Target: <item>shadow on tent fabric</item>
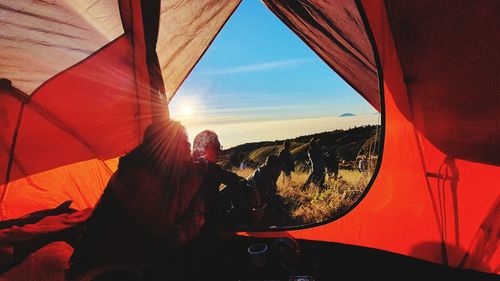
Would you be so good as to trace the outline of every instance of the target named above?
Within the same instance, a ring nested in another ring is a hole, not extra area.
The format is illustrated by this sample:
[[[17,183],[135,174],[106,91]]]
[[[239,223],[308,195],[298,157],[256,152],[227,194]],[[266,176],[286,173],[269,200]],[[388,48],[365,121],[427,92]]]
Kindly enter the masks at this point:
[[[490,264],[497,250],[500,239],[500,196],[497,196],[495,202],[488,212],[480,226],[476,232],[468,248],[459,265],[459,268],[468,268],[472,267],[486,272],[488,268],[486,265]],[[500,274],[500,265],[496,264],[491,271]]]
[[[430,241],[426,242],[423,242],[414,246],[411,251],[410,256],[432,255],[434,260],[439,260],[443,258],[442,245],[440,242],[435,242]],[[463,249],[454,245],[446,244],[445,243],[446,251],[449,257],[463,257],[467,252]],[[489,271],[488,266],[483,264],[482,267],[483,267]]]
[[[33,224],[38,222],[48,216],[55,216],[60,215],[66,213],[70,214],[76,212],[76,210],[69,207],[72,203],[72,200],[67,200],[55,208],[42,210],[31,213],[24,216],[20,218],[0,221],[0,230],[6,229],[15,226],[22,226],[28,224]]]
[[[444,264],[451,265],[450,256],[455,257],[458,255],[449,254],[447,245],[448,244],[447,226],[449,225],[446,205],[447,201],[445,196],[448,188],[451,194],[452,212],[452,224],[454,239],[454,247],[459,247],[460,243],[459,221],[458,202],[458,198],[457,194],[459,178],[459,171],[454,158],[446,156],[440,166],[437,173],[429,172],[425,162],[421,144],[415,128],[415,135],[419,144],[419,151],[422,164],[426,173],[427,186],[433,207],[437,224],[440,231],[441,243],[441,257],[435,256],[436,260],[440,260]],[[436,188],[431,185],[429,178],[433,178],[437,179]],[[447,182],[449,182],[449,189],[447,183]],[[437,193],[433,191],[437,189]]]
[[[51,215],[47,216],[35,223],[31,223],[20,226],[15,225],[9,228],[4,229],[0,231],[0,275],[21,263],[35,252],[54,242],[65,242],[69,244],[74,244],[74,242],[80,234],[83,222],[88,218],[91,213],[91,209],[86,209],[77,212],[69,213],[65,213],[58,215]],[[51,210],[44,210],[35,213],[38,215]]]

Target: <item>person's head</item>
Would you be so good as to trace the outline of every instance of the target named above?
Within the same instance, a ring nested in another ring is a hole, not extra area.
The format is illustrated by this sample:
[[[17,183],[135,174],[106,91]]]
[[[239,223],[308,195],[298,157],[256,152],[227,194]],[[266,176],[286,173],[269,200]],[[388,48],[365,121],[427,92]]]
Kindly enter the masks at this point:
[[[277,155],[271,154],[266,159],[264,166],[267,171],[274,177],[277,178],[281,172],[282,167],[282,163],[280,159]]]
[[[283,148],[285,149],[289,149],[290,147],[290,141],[289,140],[285,140],[283,143]]]
[[[149,173],[127,173],[131,182],[138,181],[144,184],[143,187],[155,190],[155,196],[162,196],[161,200],[146,208],[153,211],[144,211],[152,215],[147,220],[155,221],[155,224],[150,226],[149,230],[157,233],[166,233],[176,219],[177,215],[183,213],[191,202],[194,194],[198,193],[200,178],[192,174],[192,163],[190,146],[185,128],[178,121],[159,121],[148,126],[144,132],[144,138],[139,150],[144,163],[140,163],[142,168]],[[164,212],[159,213],[153,210],[169,210]]]
[[[206,130],[201,132],[194,138],[193,143],[193,157],[196,161],[196,159],[204,158],[210,162],[216,162],[220,155],[222,149],[218,137],[216,133],[210,130]]]
[[[151,124],[144,130],[144,136],[142,145],[145,149],[148,155],[160,161],[169,165],[175,165],[173,164],[184,162],[190,159],[190,146],[185,128],[178,121],[162,121]]]

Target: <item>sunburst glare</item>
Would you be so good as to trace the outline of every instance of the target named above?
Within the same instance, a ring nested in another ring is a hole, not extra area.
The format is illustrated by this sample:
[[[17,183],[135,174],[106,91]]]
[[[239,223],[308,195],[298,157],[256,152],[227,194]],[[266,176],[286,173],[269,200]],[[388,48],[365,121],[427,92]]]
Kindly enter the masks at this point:
[[[191,116],[193,114],[194,110],[192,106],[188,104],[185,104],[181,106],[180,111],[183,114],[181,115],[187,116]]]

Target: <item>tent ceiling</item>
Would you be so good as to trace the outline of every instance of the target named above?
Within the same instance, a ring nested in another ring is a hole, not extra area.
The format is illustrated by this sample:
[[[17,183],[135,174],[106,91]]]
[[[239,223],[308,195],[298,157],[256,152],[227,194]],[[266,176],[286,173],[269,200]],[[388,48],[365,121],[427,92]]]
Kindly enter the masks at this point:
[[[0,167],[0,182],[14,180],[65,165],[94,158],[108,159],[122,155],[140,142],[143,128],[151,122],[149,87],[144,69],[147,59],[135,41],[141,40],[142,21],[135,37],[129,33],[107,44],[113,37],[123,33],[117,2],[107,1],[75,5],[62,1],[51,5],[41,1],[31,2],[0,4],[1,19],[8,22],[9,28],[1,29],[0,45],[14,47],[3,48],[0,54],[0,76],[11,80],[13,87],[32,95],[30,99],[19,101],[15,90],[4,85],[0,92],[0,98],[13,104],[0,107],[0,116],[4,116],[1,134],[2,144]],[[170,95],[176,90],[202,55],[240,1],[231,0],[213,1],[170,1],[162,1],[157,49],[167,90]],[[56,153],[61,150],[60,144],[74,143],[62,153]],[[19,112],[21,102],[27,103],[23,114]],[[135,24],[140,21],[140,17],[131,17]],[[39,124],[44,124],[54,130],[43,129]],[[136,2],[122,1],[123,5]],[[27,27],[18,27],[20,22]],[[125,11],[127,6],[120,6]],[[138,93],[143,88],[149,89]]]
[[[117,1],[113,0],[106,0],[96,1],[88,0],[74,1],[70,0],[52,1],[17,1],[1,0],[0,5],[0,23],[2,27],[0,31],[0,78],[6,78],[12,81],[13,85],[29,95],[44,82],[56,74],[87,57],[123,33]]]
[[[48,2],[31,0],[33,1],[0,1],[0,22],[4,28],[0,29],[0,78],[6,78],[12,81],[12,85],[29,95],[43,83],[58,73],[81,61],[123,33],[117,0],[85,1],[60,1]],[[240,2],[239,0],[180,1],[176,0],[162,0],[161,5],[160,23],[157,50],[167,95],[170,99]]]
[[[174,95],[176,91],[198,61],[229,17],[239,4],[241,0],[209,0],[199,1],[181,0],[183,1],[162,0],[161,5],[160,24],[157,47],[156,47],[163,76],[166,94],[169,99]]]
[[[316,0],[306,1],[264,0],[269,9],[274,13],[334,70],[375,108],[380,111],[380,97],[377,71],[373,51],[359,12],[354,1],[337,0],[329,1]]]
[[[484,163],[500,164],[500,148],[498,144],[500,133],[498,126],[498,112],[500,105],[498,70],[500,55],[498,48],[500,41],[500,22],[498,18],[500,11],[500,2],[495,0],[483,1],[388,1],[386,6],[404,77],[412,110],[408,117],[413,120],[417,128],[435,145],[449,156]]]

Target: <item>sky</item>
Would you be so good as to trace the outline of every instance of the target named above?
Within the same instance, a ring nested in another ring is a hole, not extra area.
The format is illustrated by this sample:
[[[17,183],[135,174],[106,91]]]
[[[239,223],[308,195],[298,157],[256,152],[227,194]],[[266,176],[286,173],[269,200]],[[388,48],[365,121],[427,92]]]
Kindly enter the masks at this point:
[[[185,81],[169,104],[172,119],[179,120],[187,129],[191,141],[198,132],[207,129],[212,129],[217,133],[222,144],[226,148],[249,142],[269,140],[280,140],[320,132],[378,123],[378,112],[333,71],[304,43],[260,2],[260,1],[243,1],[221,31],[200,61]],[[356,114],[352,117],[338,117],[347,112]]]

